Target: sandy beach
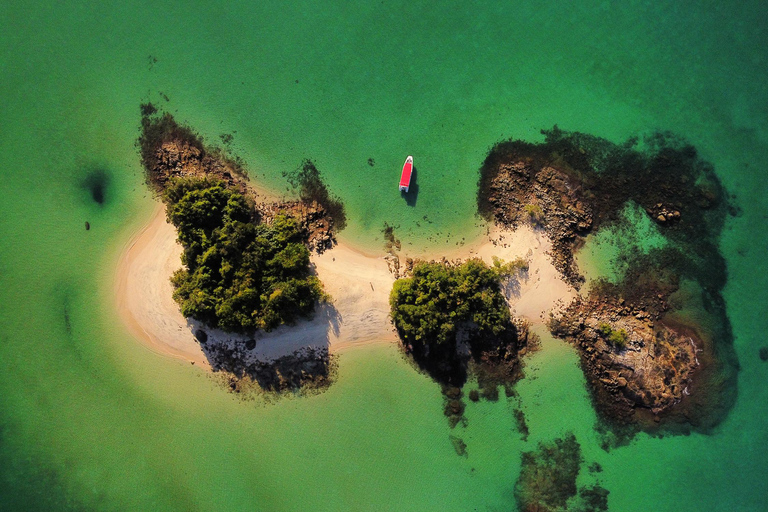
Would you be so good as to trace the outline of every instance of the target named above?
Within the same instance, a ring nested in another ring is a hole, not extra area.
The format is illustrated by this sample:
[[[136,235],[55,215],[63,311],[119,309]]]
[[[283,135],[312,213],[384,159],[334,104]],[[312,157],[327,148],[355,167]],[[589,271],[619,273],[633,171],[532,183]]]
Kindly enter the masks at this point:
[[[380,255],[363,253],[342,243],[320,255],[313,255],[311,261],[326,290],[333,299],[332,303],[320,306],[313,319],[302,321],[293,326],[283,326],[269,333],[257,333],[256,346],[249,356],[252,360],[269,361],[304,348],[328,348],[331,353],[368,343],[392,343],[398,340],[389,318],[388,297],[395,279],[388,269],[383,248]],[[156,353],[188,361],[205,368],[211,368],[193,333],[200,325],[183,317],[172,296],[171,274],[180,267],[182,248],[176,241],[176,229],[166,221],[163,205],[158,203],[149,223],[138,231],[119,260],[115,282],[116,303],[121,317],[135,338]],[[570,301],[577,293],[563,281],[547,255],[550,245],[544,235],[527,227],[522,227],[513,232],[494,229],[489,234],[460,249],[445,254],[449,258],[479,257],[490,264],[494,256],[508,261],[522,256],[530,262],[527,273],[507,283],[504,290],[513,314],[526,319],[535,324],[543,322],[550,310]],[[207,330],[212,337],[244,338],[221,332]],[[404,251],[401,258],[408,256]]]

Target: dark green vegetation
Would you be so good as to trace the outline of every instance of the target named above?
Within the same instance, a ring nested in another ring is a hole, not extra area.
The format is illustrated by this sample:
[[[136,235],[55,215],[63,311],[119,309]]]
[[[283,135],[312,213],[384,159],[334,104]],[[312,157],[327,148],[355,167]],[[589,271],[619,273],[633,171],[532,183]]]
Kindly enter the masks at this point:
[[[596,483],[588,487],[577,488],[576,483],[582,461],[580,446],[574,435],[570,433],[563,437],[550,442],[540,442],[536,451],[522,453],[522,468],[514,489],[515,497],[520,511],[543,512],[605,512],[608,508],[607,500],[609,492]]]
[[[316,301],[324,296],[318,279],[310,273],[308,249],[303,245],[303,236],[296,218],[278,214],[269,225],[253,223],[254,209],[249,199],[229,189],[224,182],[205,178],[176,178],[167,185],[162,198],[167,203],[167,218],[178,229],[178,238],[184,249],[182,259],[186,269],[179,270],[173,275],[174,298],[180,305],[183,314],[225,331],[247,333],[260,329],[269,330],[279,325],[293,323],[299,316],[311,315]]]
[[[622,328],[615,331],[607,322],[601,322],[597,328],[600,333],[608,342],[617,347],[622,348],[626,346],[628,335],[627,331]]]
[[[461,264],[442,262],[422,262],[414,265],[412,277],[396,280],[390,296],[392,318],[403,344],[419,365],[441,383],[462,387],[467,378],[467,365],[470,358],[479,361],[485,356],[501,360],[516,360],[518,332],[511,319],[506,301],[500,290],[501,272],[489,267],[479,259],[471,259]]]

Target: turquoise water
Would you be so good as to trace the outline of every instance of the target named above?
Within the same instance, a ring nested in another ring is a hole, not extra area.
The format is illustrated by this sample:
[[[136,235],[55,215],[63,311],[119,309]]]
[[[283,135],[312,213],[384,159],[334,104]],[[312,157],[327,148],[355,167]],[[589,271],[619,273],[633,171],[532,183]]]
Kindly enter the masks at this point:
[[[584,245],[575,256],[576,261],[588,284],[599,278],[604,278],[615,283],[623,276],[626,270],[626,264],[621,265],[621,255],[637,253],[646,254],[651,250],[666,247],[668,242],[655,223],[650,218],[642,208],[634,202],[626,204],[621,212],[619,225],[609,227],[590,234],[586,237]]]
[[[575,431],[587,462],[599,461],[612,510],[761,510],[768,499],[768,392],[763,385],[768,368],[756,355],[765,342],[768,232],[765,184],[768,173],[768,36],[763,3],[596,2],[448,3],[439,6],[391,1],[366,3],[230,3],[222,7],[198,3],[6,3],[0,11],[0,173],[0,363],[0,508],[11,510],[511,510],[521,453],[568,430]],[[269,403],[238,400],[197,369],[156,356],[139,346],[123,328],[114,309],[112,291],[116,260],[133,232],[146,221],[153,204],[143,184],[136,148],[140,101],[153,100],[214,142],[224,133],[234,134],[233,150],[247,161],[253,177],[278,192],[285,189],[282,173],[312,157],[350,213],[345,240],[376,251],[384,221],[397,226],[402,243],[450,248],[480,232],[474,212],[476,172],[490,145],[506,136],[541,141],[539,130],[557,125],[617,141],[661,128],[686,136],[714,166],[744,212],[728,222],[721,244],[731,275],[725,293],[741,366],[738,400],[727,421],[711,436],[651,438],[641,435],[629,446],[602,452],[574,351],[546,337],[517,390],[531,433],[526,443],[515,430],[511,402],[468,404],[468,425],[451,431],[443,417],[440,391],[385,345],[345,352],[340,358],[338,382],[324,394]],[[407,205],[394,188],[405,155],[414,154],[419,191],[415,206]],[[456,456],[448,435],[466,440],[468,457]],[[103,177],[103,205],[94,201],[89,185]]]

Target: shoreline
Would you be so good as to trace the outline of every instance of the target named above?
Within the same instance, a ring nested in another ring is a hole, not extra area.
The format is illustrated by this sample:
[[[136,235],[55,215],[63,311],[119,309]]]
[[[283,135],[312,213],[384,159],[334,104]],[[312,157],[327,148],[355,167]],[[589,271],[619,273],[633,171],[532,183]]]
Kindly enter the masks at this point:
[[[332,300],[331,304],[321,304],[312,319],[301,320],[292,326],[281,326],[269,333],[257,332],[255,336],[234,335],[211,329],[205,331],[218,341],[255,339],[255,347],[247,356],[254,361],[268,362],[306,349],[325,349],[334,354],[356,347],[377,343],[397,343],[399,339],[389,318],[389,294],[395,279],[389,271],[383,247],[379,255],[340,241],[335,247],[320,254],[312,254],[311,263]],[[181,247],[176,241],[176,229],[165,220],[164,205],[158,202],[148,223],[137,230],[119,258],[115,281],[115,300],[120,318],[136,340],[156,354],[177,359],[211,370],[211,365],[193,333],[201,325],[183,317],[172,296],[171,274],[181,267]],[[562,277],[552,264],[549,254],[551,244],[542,233],[525,226],[513,231],[496,228],[461,247],[430,256],[436,259],[479,257],[490,264],[494,256],[508,261],[521,256],[529,261],[529,271],[509,281],[503,289],[513,315],[524,318],[534,325],[542,323],[549,310],[568,303],[577,293]],[[404,259],[408,252],[402,251],[399,256]]]

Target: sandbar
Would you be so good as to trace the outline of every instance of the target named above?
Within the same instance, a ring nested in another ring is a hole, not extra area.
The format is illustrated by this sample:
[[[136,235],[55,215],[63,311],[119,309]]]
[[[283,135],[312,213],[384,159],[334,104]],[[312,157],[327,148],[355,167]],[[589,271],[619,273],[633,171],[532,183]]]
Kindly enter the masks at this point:
[[[311,256],[311,262],[326,291],[333,299],[330,304],[320,306],[312,319],[299,321],[296,325],[280,327],[269,333],[258,333],[251,358],[255,360],[270,361],[304,348],[326,348],[332,353],[371,343],[396,343],[398,338],[389,316],[389,295],[395,279],[389,271],[383,250],[380,255],[363,252],[341,242],[332,249]],[[137,231],[121,256],[116,270],[115,295],[119,315],[134,338],[156,353],[186,361],[210,369],[210,364],[194,335],[199,323],[184,318],[172,296],[172,286],[169,279],[173,272],[181,267],[182,248],[177,241],[176,229],[166,221],[163,205],[159,201],[148,224]],[[529,271],[506,283],[503,289],[513,314],[535,324],[543,323],[551,310],[568,304],[578,293],[564,281],[547,256],[551,245],[545,234],[528,226],[522,226],[513,232],[496,227],[474,242],[445,254],[449,259],[479,257],[490,264],[494,256],[509,261],[522,256],[529,261]],[[207,330],[211,336],[232,336],[225,333]],[[444,256],[436,253],[435,259]]]

